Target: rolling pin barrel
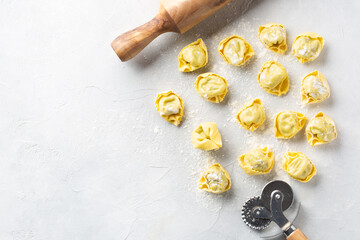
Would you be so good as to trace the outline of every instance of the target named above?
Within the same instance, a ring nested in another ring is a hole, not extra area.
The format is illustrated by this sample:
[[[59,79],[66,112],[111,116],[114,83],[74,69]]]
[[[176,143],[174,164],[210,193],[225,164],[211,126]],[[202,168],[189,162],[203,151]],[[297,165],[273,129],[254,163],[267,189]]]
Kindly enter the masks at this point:
[[[188,30],[231,1],[232,0],[161,0],[160,9],[157,15],[151,20],[143,25],[138,27],[119,36],[112,42],[111,46],[122,61],[127,61],[134,57],[159,35],[166,32],[174,32],[183,33]]]

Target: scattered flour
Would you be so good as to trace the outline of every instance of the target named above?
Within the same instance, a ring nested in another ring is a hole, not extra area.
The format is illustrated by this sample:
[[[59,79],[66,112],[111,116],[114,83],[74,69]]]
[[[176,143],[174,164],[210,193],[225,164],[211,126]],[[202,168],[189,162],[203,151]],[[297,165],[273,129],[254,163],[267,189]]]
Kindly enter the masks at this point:
[[[153,131],[154,131],[155,134],[161,134],[161,130],[160,127],[156,126],[155,126]]]
[[[281,110],[285,106],[290,110],[300,104],[300,95],[298,90],[302,81],[296,69],[290,66],[297,61],[291,53],[291,46],[288,41],[288,51],[282,56],[267,49],[258,41],[257,34],[258,20],[251,23],[243,19],[237,21],[226,20],[229,24],[222,29],[207,37],[200,34],[195,34],[194,38],[202,37],[208,47],[211,60],[205,68],[195,73],[177,74],[178,88],[183,91],[177,91],[185,101],[185,108],[184,117],[180,127],[187,130],[182,132],[184,144],[178,147],[184,161],[183,167],[189,174],[186,183],[186,191],[194,193],[197,205],[210,211],[218,212],[222,209],[224,204],[233,204],[234,209],[240,209],[243,202],[250,197],[260,193],[262,188],[266,182],[276,179],[289,181],[290,177],[281,168],[283,155],[286,151],[293,150],[293,142],[275,139],[272,126],[274,115]],[[220,150],[207,152],[194,149],[190,140],[192,130],[205,119],[201,117],[206,106],[213,103],[204,102],[194,107],[194,103],[188,104],[186,100],[195,94],[193,83],[197,75],[206,71],[214,72],[227,79],[229,88],[229,94],[225,99],[222,107],[227,109],[224,115],[225,122],[216,122],[224,129],[219,129],[223,138],[223,146]],[[288,94],[280,98],[269,94],[259,87],[257,80],[257,75],[262,65],[269,60],[279,61],[289,71],[290,89]],[[226,64],[216,50],[219,42],[232,34],[244,37],[253,47],[256,55],[243,66],[236,67]],[[238,156],[256,147],[263,147],[268,145],[275,154],[275,164],[273,169],[269,174],[261,176],[247,176],[238,165]],[[230,174],[232,181],[232,188],[224,194],[211,194],[198,189],[197,184],[203,171],[216,162],[220,163]],[[256,98],[262,99],[266,112],[266,121],[256,131],[252,132],[243,129],[237,121],[236,115],[245,103]],[[155,134],[162,134],[161,129],[156,125],[153,130]],[[175,50],[175,55],[180,51],[180,47]],[[296,73],[293,77],[292,72]]]

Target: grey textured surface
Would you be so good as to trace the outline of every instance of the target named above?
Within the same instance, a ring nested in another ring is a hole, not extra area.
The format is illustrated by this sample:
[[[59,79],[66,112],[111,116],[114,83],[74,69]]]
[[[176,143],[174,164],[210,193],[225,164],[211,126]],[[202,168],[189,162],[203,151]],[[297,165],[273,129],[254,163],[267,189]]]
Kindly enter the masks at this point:
[[[152,18],[158,7],[157,0],[21,1],[0,0],[0,191],[0,239],[30,240],[93,239],[198,239],[258,239],[258,235],[243,223],[241,217],[241,205],[252,196],[259,195],[266,182],[275,179],[287,180],[294,190],[295,198],[303,204],[296,223],[310,239],[354,239],[355,234],[359,234],[358,221],[360,217],[359,204],[360,134],[359,91],[360,87],[358,59],[360,55],[358,26],[360,5],[358,1],[291,1],[281,0],[242,2],[237,0],[182,36],[172,33],[162,35],[132,61],[121,63],[111,49],[110,42],[119,34],[139,25]],[[311,148],[306,142],[303,130],[293,139],[286,141],[275,140],[272,131],[273,115],[282,110],[300,111],[310,118],[320,110],[332,117],[338,127],[338,139],[330,144]],[[257,41],[257,27],[268,22],[276,22],[286,25],[289,46],[297,34],[308,31],[317,32],[325,38],[326,44],[321,56],[315,62],[301,65],[290,54],[279,56],[268,51]],[[277,59],[289,72],[291,89],[285,97],[270,96],[257,85],[256,75],[262,64],[269,59]],[[246,66],[237,68],[225,64],[216,50],[219,41],[232,34],[237,34],[247,39],[254,48],[256,55]],[[277,157],[273,171],[265,176],[246,176],[238,164],[236,157],[257,146],[270,145]],[[299,90],[301,78],[316,68],[327,77],[331,90],[331,98],[320,104],[301,108]],[[196,92],[193,85],[197,75],[207,71],[217,72],[229,81],[229,93],[224,102],[217,105],[203,100]],[[209,65],[193,73],[184,74],[177,71],[177,56],[182,47],[202,36],[209,49]],[[307,184],[294,181],[281,169],[282,154],[287,150],[304,152],[318,168],[318,174]],[[213,162],[219,162],[228,170],[232,178],[232,189],[224,195],[211,195],[197,189],[197,181],[202,171]],[[159,116],[153,103],[157,93],[173,89],[185,100],[185,117],[180,127],[171,126]],[[193,149],[190,139],[192,128],[204,121],[216,121],[225,143],[219,151],[206,153]],[[234,121],[235,115],[243,103],[257,96],[263,100],[267,116],[264,129],[249,134]]]

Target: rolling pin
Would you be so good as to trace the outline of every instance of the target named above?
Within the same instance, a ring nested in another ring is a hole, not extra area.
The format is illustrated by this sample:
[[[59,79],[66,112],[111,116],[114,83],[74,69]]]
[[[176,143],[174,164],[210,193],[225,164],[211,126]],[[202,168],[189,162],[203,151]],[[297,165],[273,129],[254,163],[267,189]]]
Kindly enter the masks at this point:
[[[206,18],[231,1],[232,0],[161,0],[159,10],[156,16],[148,22],[140,26],[117,37],[111,44],[112,47],[118,56],[123,62],[131,59],[137,55],[142,50],[153,40],[162,33],[169,32],[176,32],[182,34]]]

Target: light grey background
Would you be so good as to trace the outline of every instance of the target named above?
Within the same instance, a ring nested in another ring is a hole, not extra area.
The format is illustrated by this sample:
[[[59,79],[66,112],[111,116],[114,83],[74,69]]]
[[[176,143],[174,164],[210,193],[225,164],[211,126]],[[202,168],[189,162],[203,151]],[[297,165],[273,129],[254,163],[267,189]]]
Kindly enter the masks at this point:
[[[0,0],[0,239],[30,240],[91,239],[258,239],[258,234],[250,229],[241,221],[240,210],[244,201],[260,192],[264,184],[273,179],[284,179],[292,185],[296,199],[303,203],[297,223],[310,239],[355,239],[360,232],[359,225],[360,118],[359,43],[360,1],[288,1],[284,0],[246,1],[236,0],[193,29],[182,35],[169,33],[159,37],[141,54],[129,62],[121,63],[110,47],[110,42],[119,34],[146,22],[154,16],[158,8],[158,0],[92,0],[86,1]],[[282,110],[300,111],[310,118],[319,111],[323,111],[336,121],[339,139],[327,145],[311,147],[307,144],[303,130],[293,139],[285,141],[275,140],[272,131],[273,115]],[[297,34],[308,31],[316,32],[325,38],[325,46],[318,60],[307,64],[299,64],[290,53],[280,56],[266,50],[257,39],[257,27],[268,22],[278,22],[286,26],[289,47]],[[256,75],[262,64],[269,59],[278,60],[289,72],[291,87],[289,93],[283,97],[269,95],[257,85]],[[320,104],[303,107],[299,105],[299,89],[302,76],[316,69],[321,71],[327,78],[331,88],[331,98]],[[246,176],[238,164],[237,157],[255,147],[269,145],[276,154],[276,165],[268,176]],[[245,67],[233,67],[226,64],[217,52],[217,45],[224,38],[233,34],[243,36],[254,48],[256,55]],[[207,102],[198,95],[193,87],[196,76],[207,71],[213,71],[225,77],[229,83],[229,94],[221,105]],[[288,150],[304,152],[316,165],[319,173],[306,184],[291,180],[281,168],[282,155]],[[219,162],[230,172],[233,184],[230,191],[222,195],[212,195],[196,189],[201,172],[214,162]],[[208,47],[210,61],[206,67],[192,73],[180,73],[177,68],[177,56],[180,50],[199,37],[203,38]],[[174,90],[185,100],[185,116],[181,125],[176,127],[164,121],[155,110],[154,100],[158,92]],[[245,102],[256,97],[263,99],[267,115],[265,126],[260,130],[250,134],[234,121],[236,113]],[[223,149],[208,153],[193,149],[190,139],[192,131],[200,122],[216,121],[223,138]]]

